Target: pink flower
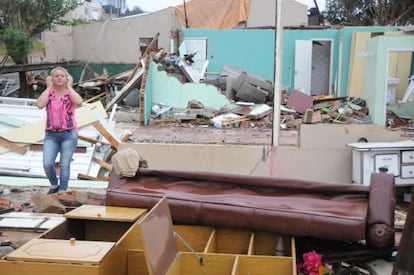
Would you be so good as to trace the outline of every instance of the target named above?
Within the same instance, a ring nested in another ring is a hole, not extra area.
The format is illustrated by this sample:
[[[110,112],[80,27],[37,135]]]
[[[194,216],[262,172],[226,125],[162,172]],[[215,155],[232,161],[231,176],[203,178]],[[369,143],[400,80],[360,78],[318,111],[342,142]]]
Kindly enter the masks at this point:
[[[312,252],[304,253],[303,256],[304,264],[306,268],[306,270],[310,273],[308,274],[313,274],[310,272],[315,272],[315,274],[318,274],[318,268],[320,264],[321,266],[322,260],[322,255],[319,254],[314,251],[310,251]]]
[[[328,264],[323,265],[322,260],[322,255],[314,251],[312,251],[303,254],[303,258],[304,262],[302,263],[298,263],[297,266],[298,274],[315,275],[332,275],[332,266]]]

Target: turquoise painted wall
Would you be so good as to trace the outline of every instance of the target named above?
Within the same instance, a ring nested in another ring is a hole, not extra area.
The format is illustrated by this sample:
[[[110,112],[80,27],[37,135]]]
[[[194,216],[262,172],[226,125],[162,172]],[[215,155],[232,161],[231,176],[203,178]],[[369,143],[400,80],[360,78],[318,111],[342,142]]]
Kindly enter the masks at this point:
[[[368,107],[374,124],[386,125],[386,100],[387,78],[383,77],[388,75],[388,55],[390,51],[414,51],[414,35],[409,35],[405,36],[380,36],[367,40],[367,51],[371,53],[367,57],[367,67],[372,68],[367,71],[367,80],[365,83],[364,95],[366,98]]]
[[[275,30],[200,30],[188,29],[183,31],[184,37],[193,38],[208,38],[208,57],[210,62],[208,67],[208,71],[213,72],[220,72],[223,64],[229,64],[273,81],[274,77],[275,47]],[[342,64],[341,96],[346,96],[348,82],[352,37],[354,32],[380,32],[397,31],[398,27],[345,27],[341,29],[320,29],[316,30],[302,29],[297,30],[287,29],[283,31],[282,68],[282,87],[287,87],[289,92],[294,86],[295,44],[296,40],[332,40],[333,44],[332,76],[330,86],[335,85],[338,78],[339,64]],[[340,49],[340,43],[342,43],[342,59],[341,61],[339,55]]]
[[[144,125],[149,125],[152,107],[153,86],[154,85],[150,85],[153,83],[154,75],[155,74],[157,70],[156,69],[157,66],[152,62],[151,62],[148,70],[149,70],[147,74],[146,83],[141,84],[145,84],[144,111]]]
[[[150,119],[152,104],[163,104],[167,106],[184,110],[187,108],[189,100],[196,100],[202,103],[205,108],[210,109],[218,110],[224,107],[231,109],[240,107],[231,102],[219,89],[212,85],[187,82],[189,83],[181,83],[176,77],[167,74],[165,71],[157,69],[157,64],[151,61],[146,85],[145,108],[145,124],[148,125]]]
[[[283,45],[282,54],[283,58],[282,67],[282,86],[286,87],[289,92],[294,88],[295,60],[295,46],[296,40],[310,40],[314,39],[318,40],[324,40],[328,39],[332,40],[333,44],[333,70],[331,82],[332,84],[335,80],[335,76],[337,72],[338,62],[338,43],[339,35],[338,30],[324,29],[322,30],[284,30],[283,35]]]
[[[290,91],[294,86],[295,45],[296,40],[319,40],[330,39],[333,43],[333,51],[332,70],[331,87],[337,82],[339,73],[341,73],[342,80],[340,88],[341,92],[340,96],[346,96],[346,93],[348,85],[350,58],[352,43],[352,37],[355,32],[380,32],[397,31],[398,27],[345,27],[341,29],[306,30],[284,30],[283,37],[283,54],[282,77],[282,85],[288,87]],[[340,60],[340,45],[342,42],[342,60]],[[342,71],[339,70],[339,64],[342,64]]]
[[[343,43],[343,57],[342,64],[343,68],[342,73],[342,86],[341,84],[342,91],[342,95],[345,97],[348,86],[349,69],[350,63],[351,48],[352,44],[352,39],[354,32],[377,32],[380,34],[384,32],[398,31],[398,27],[384,27],[380,26],[378,27],[347,27],[339,30],[339,36]]]
[[[182,31],[185,38],[208,38],[207,57],[209,61],[208,72],[220,72],[224,64],[228,64],[264,78],[273,81],[274,77],[275,40],[274,30],[209,30],[187,29]]]

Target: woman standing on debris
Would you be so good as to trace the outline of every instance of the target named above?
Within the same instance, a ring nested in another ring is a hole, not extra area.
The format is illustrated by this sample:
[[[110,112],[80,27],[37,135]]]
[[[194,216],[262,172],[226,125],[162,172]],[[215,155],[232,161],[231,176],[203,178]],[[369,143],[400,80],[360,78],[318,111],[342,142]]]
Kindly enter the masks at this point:
[[[55,67],[46,79],[47,87],[38,98],[37,102],[37,106],[41,109],[45,107],[47,116],[45,130],[45,135],[43,151],[43,165],[45,173],[51,185],[48,194],[59,192],[66,192],[70,175],[70,166],[73,154],[76,149],[77,145],[78,134],[77,123],[75,115],[75,108],[81,105],[83,101],[81,97],[72,87],[73,83],[73,79],[66,69],[59,67]],[[59,176],[60,184],[58,184],[57,171],[55,164],[58,153],[60,153],[59,168],[60,171]]]

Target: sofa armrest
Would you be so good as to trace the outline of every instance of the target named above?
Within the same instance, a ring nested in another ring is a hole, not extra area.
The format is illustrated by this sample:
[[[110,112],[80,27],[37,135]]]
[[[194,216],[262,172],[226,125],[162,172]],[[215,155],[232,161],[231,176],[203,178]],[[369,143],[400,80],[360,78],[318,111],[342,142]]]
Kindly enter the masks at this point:
[[[394,222],[395,200],[395,196],[396,192],[394,175],[385,173],[372,173],[370,183],[368,214],[366,232],[366,237],[367,245],[379,248],[388,247],[392,247],[395,241],[394,232]]]

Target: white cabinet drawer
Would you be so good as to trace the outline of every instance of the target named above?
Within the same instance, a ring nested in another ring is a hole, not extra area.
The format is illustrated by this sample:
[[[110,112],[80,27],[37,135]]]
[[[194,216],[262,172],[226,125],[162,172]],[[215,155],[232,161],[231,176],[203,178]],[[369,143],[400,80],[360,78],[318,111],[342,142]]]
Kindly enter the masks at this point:
[[[379,154],[375,155],[374,159],[375,169],[376,172],[380,172],[379,168],[383,167],[388,169],[387,173],[394,174],[394,176],[399,176],[399,154],[397,153],[395,154]]]
[[[401,169],[401,178],[414,178],[414,165],[410,166],[402,166]]]
[[[404,163],[414,163],[414,151],[402,151],[401,154],[401,162]]]

